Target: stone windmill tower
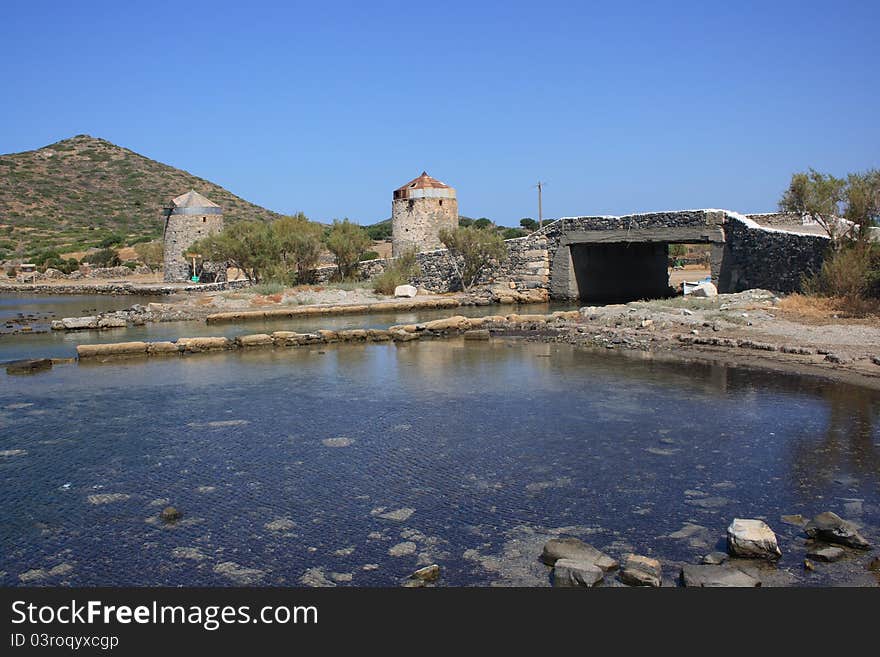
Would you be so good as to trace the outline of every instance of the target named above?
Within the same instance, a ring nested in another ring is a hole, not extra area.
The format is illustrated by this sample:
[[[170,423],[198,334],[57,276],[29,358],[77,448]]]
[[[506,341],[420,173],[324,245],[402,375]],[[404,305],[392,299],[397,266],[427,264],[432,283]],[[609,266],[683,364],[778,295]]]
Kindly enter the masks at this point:
[[[402,186],[393,192],[392,211],[392,254],[395,258],[412,247],[421,252],[444,247],[439,238],[440,229],[455,229],[458,225],[458,209],[455,189],[423,172],[420,176]]]
[[[202,282],[225,280],[225,263],[198,262],[186,257],[187,251],[192,244],[209,235],[219,233],[223,228],[223,217],[221,207],[193,190],[173,199],[170,206],[165,208],[164,248],[164,281],[169,282],[189,282],[197,275]]]

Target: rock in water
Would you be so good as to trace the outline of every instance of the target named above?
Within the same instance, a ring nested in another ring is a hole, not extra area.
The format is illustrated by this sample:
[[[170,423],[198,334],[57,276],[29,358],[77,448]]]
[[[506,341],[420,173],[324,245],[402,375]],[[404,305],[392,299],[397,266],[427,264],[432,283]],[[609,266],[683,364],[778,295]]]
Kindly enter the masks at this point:
[[[161,511],[160,518],[165,522],[173,522],[178,520],[182,517],[182,513],[174,507],[169,506]]]
[[[875,557],[872,561],[868,563],[867,568],[869,571],[876,572],[880,572],[880,557]]]
[[[707,565],[719,565],[727,561],[728,557],[727,553],[719,552],[713,552],[706,555],[702,558],[701,563]]]
[[[736,568],[726,565],[687,565],[682,568],[681,575],[682,584],[686,587],[761,587],[761,581]]]
[[[53,363],[51,359],[30,359],[14,361],[6,363],[6,373],[11,375],[14,374],[29,374],[44,370],[51,369]]]
[[[553,566],[560,559],[565,559],[593,564],[606,572],[618,568],[618,562],[599,550],[577,538],[568,537],[551,539],[545,544],[540,558],[543,563]]]
[[[826,546],[824,547],[815,547],[807,551],[807,556],[823,562],[833,562],[837,561],[843,557],[845,553],[843,549],[839,547]]]
[[[427,582],[431,582],[437,580],[440,575],[440,568],[438,564],[433,564],[415,571],[410,578]]]
[[[593,587],[604,579],[604,573],[602,569],[593,563],[571,559],[559,558],[555,562],[553,573],[553,587]]]
[[[394,292],[394,296],[397,297],[412,298],[418,295],[418,289],[411,285],[400,285],[395,288]]]
[[[753,558],[777,559],[782,555],[778,546],[776,536],[769,526],[761,520],[753,519],[743,519],[735,518],[727,530],[727,540],[728,552],[733,556]]]
[[[622,569],[620,573],[620,580],[626,584],[634,586],[643,586],[660,587],[662,580],[662,571],[660,562],[658,560],[639,555],[629,554],[626,558]]]
[[[833,512],[825,512],[816,516],[806,525],[805,530],[808,536],[827,542],[839,544],[859,549],[870,549],[870,544],[858,531],[854,524],[841,518]]]

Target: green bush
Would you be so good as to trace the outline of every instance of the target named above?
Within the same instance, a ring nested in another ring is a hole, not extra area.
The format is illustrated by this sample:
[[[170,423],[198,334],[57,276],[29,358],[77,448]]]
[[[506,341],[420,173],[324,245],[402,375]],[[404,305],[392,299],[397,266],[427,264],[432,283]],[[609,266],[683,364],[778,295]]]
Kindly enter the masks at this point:
[[[102,249],[105,249],[114,246],[121,245],[123,241],[123,236],[116,234],[110,234],[102,239],[97,246]]]
[[[415,249],[411,249],[406,251],[398,257],[390,261],[384,272],[373,278],[373,288],[375,292],[387,295],[392,295],[397,286],[408,284],[413,278],[420,275],[420,270],[418,266]]]
[[[502,231],[502,236],[505,240],[518,238],[525,237],[529,233],[521,229],[513,228],[507,228]]]
[[[375,260],[380,258],[380,256],[377,252],[373,251],[367,251],[361,256],[360,260],[361,262]]]
[[[531,218],[527,217],[521,219],[519,223],[525,230],[533,231],[538,229],[538,222]]]
[[[133,261],[126,261],[122,263],[122,266],[124,266],[133,271],[140,263]]]
[[[271,281],[269,282],[264,282],[249,288],[258,294],[267,295],[278,294],[284,291],[285,285],[279,282]]]
[[[120,265],[120,260],[117,252],[110,248],[105,248],[87,256],[86,257],[88,262],[94,266],[99,267],[114,267]]]

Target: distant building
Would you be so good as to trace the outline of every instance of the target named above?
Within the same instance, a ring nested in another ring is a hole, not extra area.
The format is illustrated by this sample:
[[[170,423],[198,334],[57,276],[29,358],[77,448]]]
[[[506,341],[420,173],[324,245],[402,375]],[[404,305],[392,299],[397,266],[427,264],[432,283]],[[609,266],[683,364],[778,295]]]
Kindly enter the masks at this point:
[[[226,277],[226,263],[212,263],[188,253],[189,247],[200,239],[219,232],[223,229],[223,217],[221,207],[193,190],[173,199],[171,205],[165,208],[164,249],[164,281],[169,282],[181,282],[197,280],[201,282],[223,281]]]
[[[423,172],[420,176],[394,191],[392,205],[392,254],[395,258],[410,248],[422,251],[444,248],[438,236],[442,228],[455,229],[458,225],[458,209],[455,189]]]

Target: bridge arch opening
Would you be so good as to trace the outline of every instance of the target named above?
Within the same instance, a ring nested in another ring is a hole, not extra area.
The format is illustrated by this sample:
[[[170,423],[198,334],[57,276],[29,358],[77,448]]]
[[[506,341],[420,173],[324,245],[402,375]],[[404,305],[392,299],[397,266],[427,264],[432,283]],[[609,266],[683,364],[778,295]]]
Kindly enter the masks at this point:
[[[709,270],[713,280],[717,279],[724,251],[724,237],[720,230],[710,233],[677,229],[656,229],[652,231],[642,231],[641,239],[633,239],[630,231],[582,231],[564,235],[551,259],[550,290],[552,297],[574,299],[593,304],[624,303],[634,300],[664,298],[677,294],[680,280],[690,275],[689,280],[704,278],[706,270],[676,275],[675,285],[670,285],[671,272],[669,250],[671,244],[700,244],[709,247]]]

